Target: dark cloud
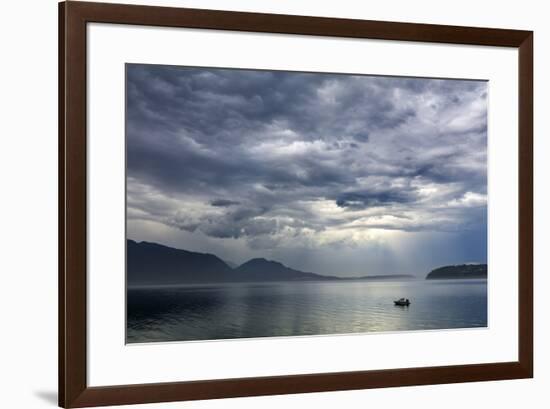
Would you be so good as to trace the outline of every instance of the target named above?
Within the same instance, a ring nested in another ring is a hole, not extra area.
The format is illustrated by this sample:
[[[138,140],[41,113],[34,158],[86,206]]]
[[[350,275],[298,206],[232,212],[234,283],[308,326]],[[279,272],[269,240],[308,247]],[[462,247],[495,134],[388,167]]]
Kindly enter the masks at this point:
[[[193,214],[187,213],[178,213],[169,223],[175,227],[192,232],[198,230],[207,235],[218,238],[236,238],[269,234],[275,233],[278,229],[278,224],[276,219],[267,217],[261,217],[269,210],[265,208],[252,208],[238,207],[240,208],[225,213],[219,214],[204,212],[197,212]]]
[[[390,204],[401,203],[409,203],[417,200],[417,196],[414,191],[412,191],[400,188],[387,188],[389,189],[370,191],[361,191],[345,192],[339,195],[335,203],[340,207],[357,209],[370,207],[383,206]]]
[[[127,140],[128,220],[146,220],[215,238],[242,240],[252,248],[292,245],[322,246],[344,240],[353,232],[354,240],[361,240],[361,232],[374,229],[393,231],[471,231],[486,208],[487,84],[481,81],[445,80],[222,69],[211,69],[129,64],[127,68]]]
[[[232,200],[224,199],[217,199],[210,202],[211,206],[220,207],[226,207],[240,204],[240,202]]]

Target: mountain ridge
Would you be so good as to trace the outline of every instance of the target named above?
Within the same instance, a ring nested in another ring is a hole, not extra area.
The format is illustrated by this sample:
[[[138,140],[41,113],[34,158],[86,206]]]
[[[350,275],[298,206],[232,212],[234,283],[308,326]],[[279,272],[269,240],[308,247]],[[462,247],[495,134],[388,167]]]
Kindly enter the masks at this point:
[[[260,257],[251,259],[233,268],[221,258],[213,254],[194,252],[182,249],[178,249],[153,242],[144,241],[138,242],[127,238],[127,280],[129,285],[168,285],[210,283],[239,282],[299,281],[330,281],[411,279],[416,277],[409,275],[401,274],[352,277],[339,277],[302,271],[290,268],[279,262]]]
[[[246,278],[257,280],[260,280],[267,275],[276,275],[279,279],[290,280],[310,280],[319,279],[317,280],[337,279],[337,277],[328,276],[292,269],[279,262],[262,258],[254,258],[238,266],[235,270]]]

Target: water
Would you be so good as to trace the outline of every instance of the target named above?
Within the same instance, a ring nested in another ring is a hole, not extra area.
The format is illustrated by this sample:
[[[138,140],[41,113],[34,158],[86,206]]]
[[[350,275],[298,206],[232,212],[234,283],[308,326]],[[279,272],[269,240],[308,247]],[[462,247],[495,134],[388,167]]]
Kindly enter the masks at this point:
[[[236,283],[215,285],[168,287],[130,288],[127,294],[127,343],[146,342],[199,340],[354,333],[483,327],[487,327],[487,280],[418,280],[416,281],[382,282],[365,281],[323,282]],[[402,297],[410,298],[412,304],[408,307],[395,306],[392,301]]]

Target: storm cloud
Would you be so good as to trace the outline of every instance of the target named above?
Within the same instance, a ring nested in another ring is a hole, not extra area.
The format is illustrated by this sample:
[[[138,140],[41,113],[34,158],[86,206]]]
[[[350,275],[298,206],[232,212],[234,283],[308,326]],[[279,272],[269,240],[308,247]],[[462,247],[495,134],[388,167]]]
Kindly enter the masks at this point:
[[[361,251],[384,245],[395,248],[394,241],[406,234],[419,234],[424,238],[447,236],[454,247],[476,235],[482,244],[486,239],[487,187],[487,83],[483,81],[431,79],[227,69],[214,69],[128,64],[127,69],[127,215],[129,231],[142,240],[151,240],[160,226],[182,232],[174,245],[198,251],[224,253],[230,259],[243,259],[254,254],[270,254],[290,263],[290,253],[295,268],[317,268],[296,256],[300,251],[316,253],[344,247]],[[455,250],[461,261],[486,261],[486,244],[471,251]],[[377,274],[397,267],[384,268],[377,262]]]

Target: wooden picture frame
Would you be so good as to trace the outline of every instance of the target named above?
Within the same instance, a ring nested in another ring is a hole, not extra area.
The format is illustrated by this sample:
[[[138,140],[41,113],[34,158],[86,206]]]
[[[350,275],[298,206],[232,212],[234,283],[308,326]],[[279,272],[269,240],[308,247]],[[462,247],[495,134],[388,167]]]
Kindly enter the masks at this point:
[[[63,407],[81,407],[297,393],[524,378],[533,377],[533,33],[529,31],[356,20],[143,6],[80,2],[59,3],[59,405]],[[519,292],[519,344],[518,361],[512,362],[297,375],[98,387],[89,387],[87,383],[87,221],[87,179],[86,150],[87,126],[86,65],[86,25],[92,22],[122,24],[323,36],[475,45],[518,48],[519,52],[519,241]]]

